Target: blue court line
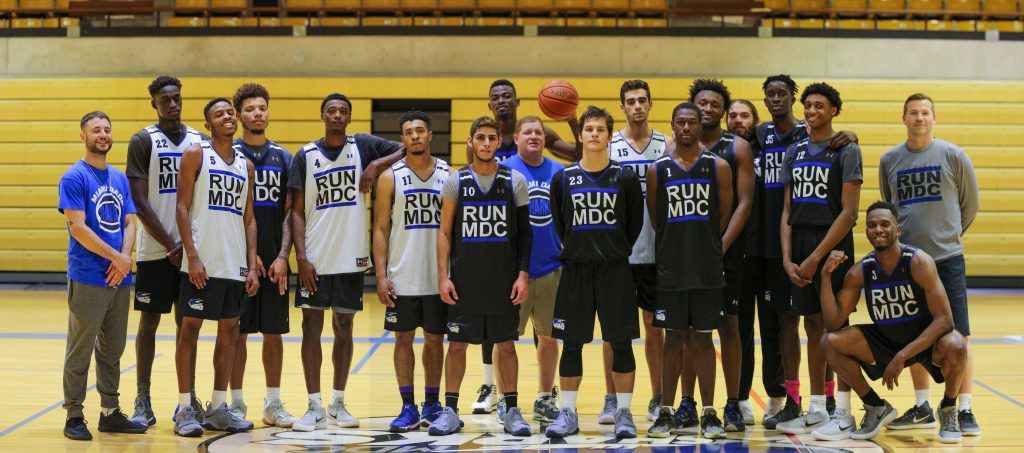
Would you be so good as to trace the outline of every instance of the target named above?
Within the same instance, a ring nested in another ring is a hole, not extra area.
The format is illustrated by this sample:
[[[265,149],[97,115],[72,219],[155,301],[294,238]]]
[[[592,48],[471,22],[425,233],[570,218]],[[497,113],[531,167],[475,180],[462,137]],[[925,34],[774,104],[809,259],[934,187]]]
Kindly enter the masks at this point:
[[[351,370],[350,375],[356,375],[372,356],[380,346],[384,342],[375,342],[371,348],[367,352],[357,365]],[[388,339],[391,331],[384,331],[384,334],[378,339],[383,340]],[[392,343],[394,339],[391,339]]]
[[[978,385],[1012,403],[1023,409],[1024,409],[1024,403],[1021,402],[983,383],[976,379],[975,378],[972,382],[977,385]]]
[[[15,431],[25,425],[31,422],[57,408],[62,407],[64,400],[60,400],[54,404],[40,411],[2,431],[0,431],[0,438]],[[135,369],[138,365],[134,364],[120,371],[120,375],[123,375],[130,371]],[[87,394],[96,388],[96,383],[86,388]],[[154,359],[159,358],[162,354],[157,354]]]

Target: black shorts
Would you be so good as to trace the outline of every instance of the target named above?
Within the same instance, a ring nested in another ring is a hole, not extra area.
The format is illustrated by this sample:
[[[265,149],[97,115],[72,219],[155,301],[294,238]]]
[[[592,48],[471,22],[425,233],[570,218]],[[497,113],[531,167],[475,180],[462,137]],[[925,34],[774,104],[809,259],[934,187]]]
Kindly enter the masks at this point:
[[[782,264],[781,258],[764,258],[764,291],[763,300],[766,305],[776,311],[792,311],[792,306],[791,300],[792,296],[792,284]]]
[[[299,308],[304,308],[322,310],[334,309],[336,311],[344,313],[354,313],[363,309],[363,273],[348,273],[344,274],[318,275],[317,283],[317,293],[311,293],[304,288],[300,284],[295,293],[295,300],[294,305]]]
[[[519,309],[516,305],[514,310],[501,314],[488,314],[460,313],[452,310],[448,310],[446,327],[449,342],[460,342],[474,344],[480,344],[489,343],[493,344],[517,340],[519,327]]]
[[[600,321],[603,341],[630,341],[640,337],[635,288],[632,279],[632,273],[626,260],[589,263],[564,263],[555,303],[554,317],[552,323],[553,338],[579,343],[588,343],[593,340],[593,333],[595,325],[595,314]]]
[[[882,377],[886,368],[896,354],[906,346],[884,336],[875,324],[859,324],[853,327],[858,328],[864,336],[874,359],[874,364],[867,364],[861,363],[862,368],[871,380],[876,380]],[[905,366],[908,367],[914,364],[920,364],[926,369],[936,383],[943,383],[944,379],[941,368],[932,362],[932,346],[923,351],[906,361]]]
[[[725,269],[724,274],[725,285],[722,289],[722,303],[723,309],[726,315],[737,316],[739,313],[745,274],[741,265],[741,269]]]
[[[652,312],[655,310],[656,298],[656,289],[657,269],[656,264],[630,264],[636,295],[637,304],[639,308],[645,311]]]
[[[801,288],[791,284],[792,298],[792,310],[803,316],[818,314],[821,310],[820,296],[821,288],[821,271],[827,259],[822,259],[818,265],[811,283]],[[813,253],[816,248],[824,239],[829,227],[815,227],[809,228],[793,227],[792,232],[791,248],[792,262],[798,265]],[[847,271],[855,264],[853,245],[853,237],[852,232],[846,235],[835,248],[844,252],[850,258],[836,268],[833,272],[831,278],[833,293],[837,294],[842,289]]]
[[[443,302],[439,295],[428,295],[424,296],[398,296],[394,303],[395,307],[386,307],[384,329],[393,332],[404,332],[413,331],[418,327],[422,327],[426,333],[438,335],[445,335],[448,318],[448,305]]]
[[[683,330],[691,328],[700,331],[711,331],[719,328],[723,325],[724,315],[721,289],[693,289],[678,291],[658,291],[657,308],[653,322],[653,326],[674,330]]]
[[[957,255],[935,263],[939,279],[942,283],[947,295],[950,305],[955,329],[966,337],[970,336],[970,329],[968,311],[965,264],[964,255]]]
[[[208,279],[203,289],[198,289],[189,281],[188,274],[181,273],[180,278],[180,299],[178,303],[178,309],[183,317],[190,317],[211,320],[238,318],[241,312],[242,301],[245,296],[245,282],[241,281],[213,278]]]
[[[280,295],[278,284],[271,281],[267,278],[260,278],[260,286],[256,295],[252,297],[244,296],[242,304],[242,310],[240,318],[240,333],[245,334],[261,333],[266,334],[286,334],[290,331],[288,294],[287,289],[284,295]]]
[[[137,262],[137,272],[135,278],[135,289],[134,310],[155,313],[170,313],[173,305],[179,298],[180,284],[179,277],[181,273],[180,269],[172,265],[168,258],[157,260]]]

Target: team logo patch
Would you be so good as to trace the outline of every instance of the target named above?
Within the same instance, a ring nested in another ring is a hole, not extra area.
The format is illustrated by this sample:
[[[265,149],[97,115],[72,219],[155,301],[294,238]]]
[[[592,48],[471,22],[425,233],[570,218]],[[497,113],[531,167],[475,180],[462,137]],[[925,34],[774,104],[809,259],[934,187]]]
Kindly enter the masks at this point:
[[[147,304],[151,302],[151,294],[147,292],[137,292],[135,296],[135,300],[139,303],[142,303]]]
[[[553,328],[560,330],[565,330],[565,319],[555,318],[553,320]]]
[[[310,292],[305,288],[300,286],[299,291],[299,296],[303,298],[309,298],[310,296]]]
[[[448,322],[447,327],[449,332],[458,334],[460,330],[460,326],[458,323],[452,322]]]
[[[397,313],[393,312],[387,312],[386,315],[385,319],[387,323],[398,323],[398,318]]]
[[[248,269],[247,267],[240,267],[240,276],[243,277],[247,277]]]
[[[655,313],[655,319],[659,321],[665,321],[666,319],[666,310],[656,310]]]
[[[188,302],[188,306],[192,309],[198,311],[202,311],[204,308],[203,299],[190,299]]]
[[[369,257],[358,257],[360,258],[356,258],[356,266],[368,266],[369,261]]]

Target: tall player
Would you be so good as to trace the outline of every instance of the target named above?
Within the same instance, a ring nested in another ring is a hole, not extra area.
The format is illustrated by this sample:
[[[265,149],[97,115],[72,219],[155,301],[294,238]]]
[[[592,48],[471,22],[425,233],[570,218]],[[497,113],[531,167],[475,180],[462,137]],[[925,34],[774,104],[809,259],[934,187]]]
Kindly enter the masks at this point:
[[[614,134],[609,146],[610,159],[633,171],[640,178],[641,188],[645,193],[647,168],[663,154],[671,140],[660,132],[649,128],[648,116],[653,104],[649,86],[644,80],[627,80],[620,88],[620,106],[627,119],[626,126]],[[654,261],[654,232],[647,214],[645,205],[644,225],[629,257],[638,305],[641,310],[644,328],[645,354],[650,374],[652,394],[646,413],[648,420],[653,420],[662,404],[661,358],[664,339],[664,331],[652,325],[654,311],[656,272]],[[603,345],[606,392],[604,406],[598,418],[598,423],[609,424],[614,423],[616,404],[612,374],[612,351],[609,342]]]
[[[903,239],[934,257],[939,277],[946,291],[952,311],[955,328],[968,340],[970,334],[962,237],[975,218],[979,209],[979,195],[977,179],[970,158],[964,150],[953,144],[934,137],[935,107],[933,100],[925,94],[912,94],[905,102],[903,120],[907,130],[907,141],[884,153],[879,168],[880,188],[884,199],[898,206]],[[929,402],[929,380],[923,366],[911,366],[917,404],[890,424],[889,429],[905,429],[936,426]],[[966,373],[961,383],[958,419],[964,436],[980,436],[980,428],[971,409],[971,394],[973,370],[973,354],[968,346]]]
[[[247,408],[243,399],[243,381],[247,356],[247,334],[263,333],[262,360],[266,378],[266,395],[264,400],[262,421],[269,426],[290,427],[296,418],[285,410],[280,398],[280,387],[283,358],[283,344],[281,335],[289,332],[288,275],[288,263],[291,247],[291,235],[288,218],[291,207],[291,196],[287,188],[287,172],[293,156],[278,144],[267,139],[265,131],[269,123],[269,93],[261,84],[247,83],[238,88],[233,98],[233,104],[243,127],[243,135],[233,143],[234,149],[252,163],[255,175],[253,208],[257,227],[257,247],[256,270],[260,278],[260,289],[255,297],[247,297],[241,317],[231,381],[232,402],[229,408],[241,419],[245,419]]]
[[[617,409],[614,416],[616,438],[636,438],[636,429],[630,409],[635,378],[635,360],[631,344],[639,335],[636,299],[628,258],[643,226],[643,196],[638,177],[633,171],[611,160],[607,151],[614,122],[607,110],[591,106],[581,115],[579,137],[584,146],[582,160],[558,172],[552,177],[550,202],[556,230],[564,246],[560,257],[563,269],[556,299],[553,323],[554,336],[564,342],[559,368],[563,405],[558,417],[544,432],[548,437],[561,438],[579,432],[576,403],[583,372],[582,346],[592,341],[596,315],[600,319],[603,341],[611,343],[613,354],[612,368]]]
[[[852,424],[849,389],[842,382],[832,423],[826,405],[826,363],[820,343],[823,332],[820,296],[822,264],[830,251],[838,249],[852,257],[853,251],[852,229],[857,219],[863,174],[861,151],[857,144],[851,143],[839,149],[829,148],[828,139],[834,135],[832,120],[841,113],[842,102],[839,92],[824,82],[806,86],[801,96],[809,137],[788,148],[783,164],[782,180],[785,197],[780,226],[780,237],[783,265],[792,284],[792,310],[803,318],[807,341],[808,368],[811,391],[810,407],[805,415],[777,425],[779,431],[794,434],[803,434],[820,431],[819,436],[839,433],[842,427]],[[794,337],[798,335],[794,323],[784,325],[783,336]],[[852,263],[839,268],[839,280]],[[833,287],[839,287],[841,281],[835,281]]]
[[[342,428],[358,427],[359,421],[348,412],[344,404],[344,393],[352,359],[352,321],[355,313],[362,310],[363,271],[369,266],[368,233],[366,201],[360,190],[365,173],[378,174],[377,169],[389,166],[402,157],[401,144],[365,134],[347,135],[347,128],[351,120],[352,104],[345,95],[333,93],[324,98],[320,107],[321,118],[325,126],[325,136],[304,146],[295,156],[289,169],[288,186],[292,191],[291,227],[299,271],[299,287],[296,292],[295,305],[303,309],[302,361],[309,402],[307,412],[291,426],[296,432],[326,428],[327,422],[321,396],[320,375],[322,352],[320,343],[325,311],[331,310],[334,335],[333,359],[334,367],[332,401],[326,411]]]
[[[432,139],[431,118],[422,111],[409,111],[399,119],[403,145],[407,151],[406,156],[381,175],[377,182],[374,215],[373,246],[378,298],[386,307],[384,329],[395,332],[396,341],[394,355],[395,370],[403,405],[400,415],[390,424],[389,431],[399,433],[419,429],[421,422],[429,424],[440,414],[439,391],[443,361],[443,341],[447,320],[447,306],[440,300],[437,273],[437,232],[440,226],[441,210],[441,188],[451,172],[446,162],[431,156],[430,143]],[[422,361],[425,377],[425,399],[422,416],[415,403],[414,380],[415,357],[412,346],[417,326],[424,330]]]
[[[138,211],[137,216],[142,225],[138,231],[137,270],[134,309],[140,312],[140,321],[136,339],[137,382],[138,390],[131,421],[142,424],[152,425],[157,422],[151,406],[150,387],[155,348],[155,338],[162,314],[170,313],[173,305],[178,301],[179,285],[179,267],[181,263],[182,247],[175,218],[177,179],[180,158],[184,150],[200,143],[207,138],[194,129],[181,123],[181,82],[172,76],[162,75],[153,80],[148,88],[152,106],[157,113],[158,121],[133,135],[129,141],[126,174],[130,182],[131,195]],[[203,409],[192,388],[191,406],[200,415]],[[176,338],[180,332],[181,318],[176,311]],[[192,372],[194,381],[195,357],[192,356]]]
[[[664,156],[648,169],[647,205],[656,228],[658,291],[655,324],[666,329],[663,380],[672,384],[665,387],[668,405],[661,406],[656,423],[647,431],[651,437],[667,437],[672,430],[678,432],[686,426],[676,420],[671,403],[680,369],[687,360],[693,363],[700,380],[702,410],[700,429],[705,438],[725,438],[725,432],[713,406],[716,366],[711,332],[724,323],[724,264],[723,243],[729,226],[733,202],[732,170],[728,162],[704,150],[699,138],[707,122],[704,110],[692,103],[681,103],[673,110],[672,125],[676,144],[668,155]],[[742,430],[744,425],[741,419],[737,422]]]
[[[517,398],[518,361],[515,346],[519,328],[519,304],[526,299],[532,235],[529,219],[529,200],[525,178],[510,168],[498,165],[494,155],[499,143],[498,125],[490,117],[480,117],[472,124],[468,143],[475,149],[473,163],[446,180],[443,187],[441,225],[437,240],[437,262],[441,300],[449,306],[447,323],[449,348],[445,366],[446,406],[429,428],[430,435],[448,435],[459,431],[463,424],[458,415],[459,390],[465,373],[465,354],[468,344],[492,343],[496,346],[498,368],[504,392],[504,431],[515,436],[529,436],[532,431],[521,415]]]
[[[253,211],[254,170],[245,157],[233,149],[232,140],[237,126],[231,102],[225,98],[215,98],[203,109],[207,128],[212,133],[212,140],[187,148],[182,157],[176,207],[176,217],[184,249],[182,268],[183,276],[179,309],[182,314],[182,325],[175,355],[180,412],[177,416],[174,432],[180,436],[193,437],[201,435],[204,429],[243,433],[254,426],[230,412],[227,406],[227,389],[231,375],[243,298],[254,296],[259,288],[256,251],[257,229]],[[194,387],[190,366],[203,320],[217,321],[216,345],[214,352],[214,390],[201,427],[191,406],[189,389]]]

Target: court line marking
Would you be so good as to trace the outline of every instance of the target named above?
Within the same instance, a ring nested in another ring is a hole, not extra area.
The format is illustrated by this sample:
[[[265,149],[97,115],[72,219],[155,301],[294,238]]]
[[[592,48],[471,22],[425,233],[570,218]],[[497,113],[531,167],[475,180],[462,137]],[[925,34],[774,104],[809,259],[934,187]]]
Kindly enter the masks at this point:
[[[379,341],[374,343],[357,365],[351,370],[350,375],[356,375],[368,361],[376,351],[380,347],[383,342]],[[390,335],[390,331],[385,330],[383,335],[382,335],[377,339],[382,340],[386,339]]]
[[[1024,409],[1024,403],[1021,402],[999,391],[994,388],[987,385],[976,379],[973,379],[972,382],[977,385],[978,385],[1012,403],[1023,409]]]

